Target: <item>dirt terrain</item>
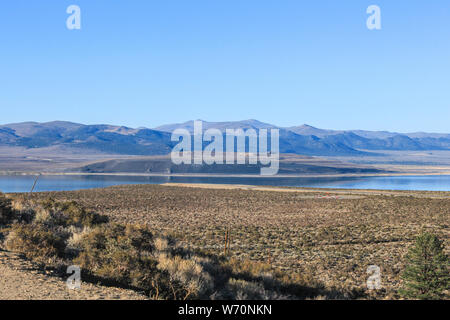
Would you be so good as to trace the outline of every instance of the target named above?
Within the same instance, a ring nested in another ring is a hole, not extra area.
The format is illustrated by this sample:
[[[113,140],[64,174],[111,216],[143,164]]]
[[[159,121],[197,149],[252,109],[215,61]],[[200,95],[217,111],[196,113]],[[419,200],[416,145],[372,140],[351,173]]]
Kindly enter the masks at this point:
[[[64,279],[54,276],[49,272],[44,272],[40,271],[30,262],[11,252],[0,251],[0,300],[101,300],[141,300],[147,297],[130,290],[126,290],[118,288],[105,287],[88,283],[82,283],[81,288],[74,290],[69,290]]]
[[[366,291],[367,269],[371,264],[381,267],[383,290],[366,293],[379,298],[398,298],[397,291],[402,282],[400,276],[405,266],[405,256],[409,247],[421,231],[427,230],[437,234],[446,244],[448,251],[450,211],[450,192],[385,191],[369,190],[327,190],[241,186],[171,185],[137,185],[68,192],[35,193],[32,198],[38,199],[75,200],[89,209],[107,215],[114,222],[144,224],[155,230],[171,235],[187,248],[206,250],[217,255],[223,253],[225,232],[229,228],[231,241],[231,254],[234,258],[255,261],[268,264],[271,268],[302,279],[306,284],[317,285],[351,295],[355,291]]]

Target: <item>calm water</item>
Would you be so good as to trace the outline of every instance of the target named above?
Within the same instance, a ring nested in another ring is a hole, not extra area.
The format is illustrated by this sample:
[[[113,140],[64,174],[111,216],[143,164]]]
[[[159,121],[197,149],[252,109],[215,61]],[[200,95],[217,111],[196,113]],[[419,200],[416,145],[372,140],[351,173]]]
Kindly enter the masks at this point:
[[[378,177],[340,178],[247,178],[225,177],[152,177],[114,176],[41,176],[38,180],[35,191],[64,191],[83,189],[108,187],[109,186],[125,184],[158,184],[170,182],[181,183],[202,183],[225,184],[269,185],[274,186],[309,187],[324,188],[361,189],[409,190],[450,191],[450,176],[412,176]],[[32,176],[0,176],[0,191],[5,192],[29,192],[36,178]]]

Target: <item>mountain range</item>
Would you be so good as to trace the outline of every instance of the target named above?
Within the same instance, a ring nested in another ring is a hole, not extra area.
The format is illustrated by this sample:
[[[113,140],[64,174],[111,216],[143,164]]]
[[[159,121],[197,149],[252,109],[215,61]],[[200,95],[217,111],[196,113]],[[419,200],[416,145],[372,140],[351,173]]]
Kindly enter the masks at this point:
[[[171,141],[171,133],[174,129],[183,128],[193,132],[193,121],[177,124],[170,124],[151,129],[147,128],[130,128],[122,126],[106,125],[86,125],[62,121],[44,123],[28,122],[0,125],[0,147],[19,147],[30,149],[57,148],[78,150],[78,152],[89,152],[124,155],[161,155],[168,154],[176,142]],[[450,150],[450,134],[430,133],[401,133],[382,131],[349,130],[345,131],[321,129],[306,125],[284,128],[254,120],[245,120],[230,122],[203,122],[203,129],[214,128],[224,131],[227,129],[268,129],[275,128],[280,130],[280,152],[314,156],[361,156],[380,153],[384,150],[410,151],[415,150]]]

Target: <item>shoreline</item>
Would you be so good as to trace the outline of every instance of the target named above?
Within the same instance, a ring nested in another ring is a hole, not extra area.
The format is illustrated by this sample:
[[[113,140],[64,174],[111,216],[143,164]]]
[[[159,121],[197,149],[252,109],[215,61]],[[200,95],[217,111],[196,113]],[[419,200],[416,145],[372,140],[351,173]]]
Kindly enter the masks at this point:
[[[168,183],[160,184],[161,186],[206,189],[227,190],[237,190],[260,191],[272,192],[295,193],[323,193],[327,194],[321,198],[333,198],[333,195],[356,195],[360,196],[373,195],[411,195],[415,196],[424,194],[428,196],[435,194],[448,194],[443,198],[447,199],[450,195],[450,191],[416,190],[406,190],[362,189],[347,189],[339,188],[301,187],[279,186],[238,185],[240,184],[219,184],[197,183],[180,183],[170,182]]]
[[[290,175],[284,174],[269,176],[250,174],[176,174],[154,173],[129,173],[125,172],[115,173],[91,173],[69,172],[0,172],[0,176],[78,176],[110,176],[143,177],[173,177],[212,178],[282,178],[334,178],[357,177],[385,177],[408,176],[450,176],[450,171],[434,172],[397,172],[375,173],[361,173],[339,174],[310,174]]]

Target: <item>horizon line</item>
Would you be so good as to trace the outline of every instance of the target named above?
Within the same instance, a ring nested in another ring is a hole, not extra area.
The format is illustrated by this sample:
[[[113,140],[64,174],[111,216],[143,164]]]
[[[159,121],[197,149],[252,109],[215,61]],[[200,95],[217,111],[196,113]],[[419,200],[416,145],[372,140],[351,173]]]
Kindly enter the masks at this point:
[[[280,126],[267,122],[261,121],[257,119],[251,118],[253,119],[234,120],[216,121],[212,121],[200,119],[193,119],[187,120],[183,122],[175,122],[158,125],[154,127],[140,126],[137,127],[133,126],[122,125],[107,123],[90,123],[76,122],[69,120],[61,120],[39,121],[27,120],[18,122],[0,123],[0,127],[4,127],[10,125],[24,124],[28,123],[41,124],[47,124],[60,122],[63,123],[69,123],[87,126],[98,126],[103,125],[119,127],[123,127],[131,129],[149,129],[157,131],[162,131],[157,129],[157,128],[170,125],[184,124],[189,122],[200,121],[207,123],[229,123],[244,122],[255,121],[264,124],[270,125],[276,128],[284,129],[289,130],[292,128],[306,126],[315,129],[327,131],[344,132],[360,131],[377,132],[393,133],[402,134],[416,134],[420,133],[435,134],[442,134],[446,135],[450,134],[450,132],[426,131],[420,130],[407,132],[391,131],[388,129],[371,130],[367,129],[337,129],[323,128],[319,126],[312,125],[305,123],[297,125],[287,126]]]

